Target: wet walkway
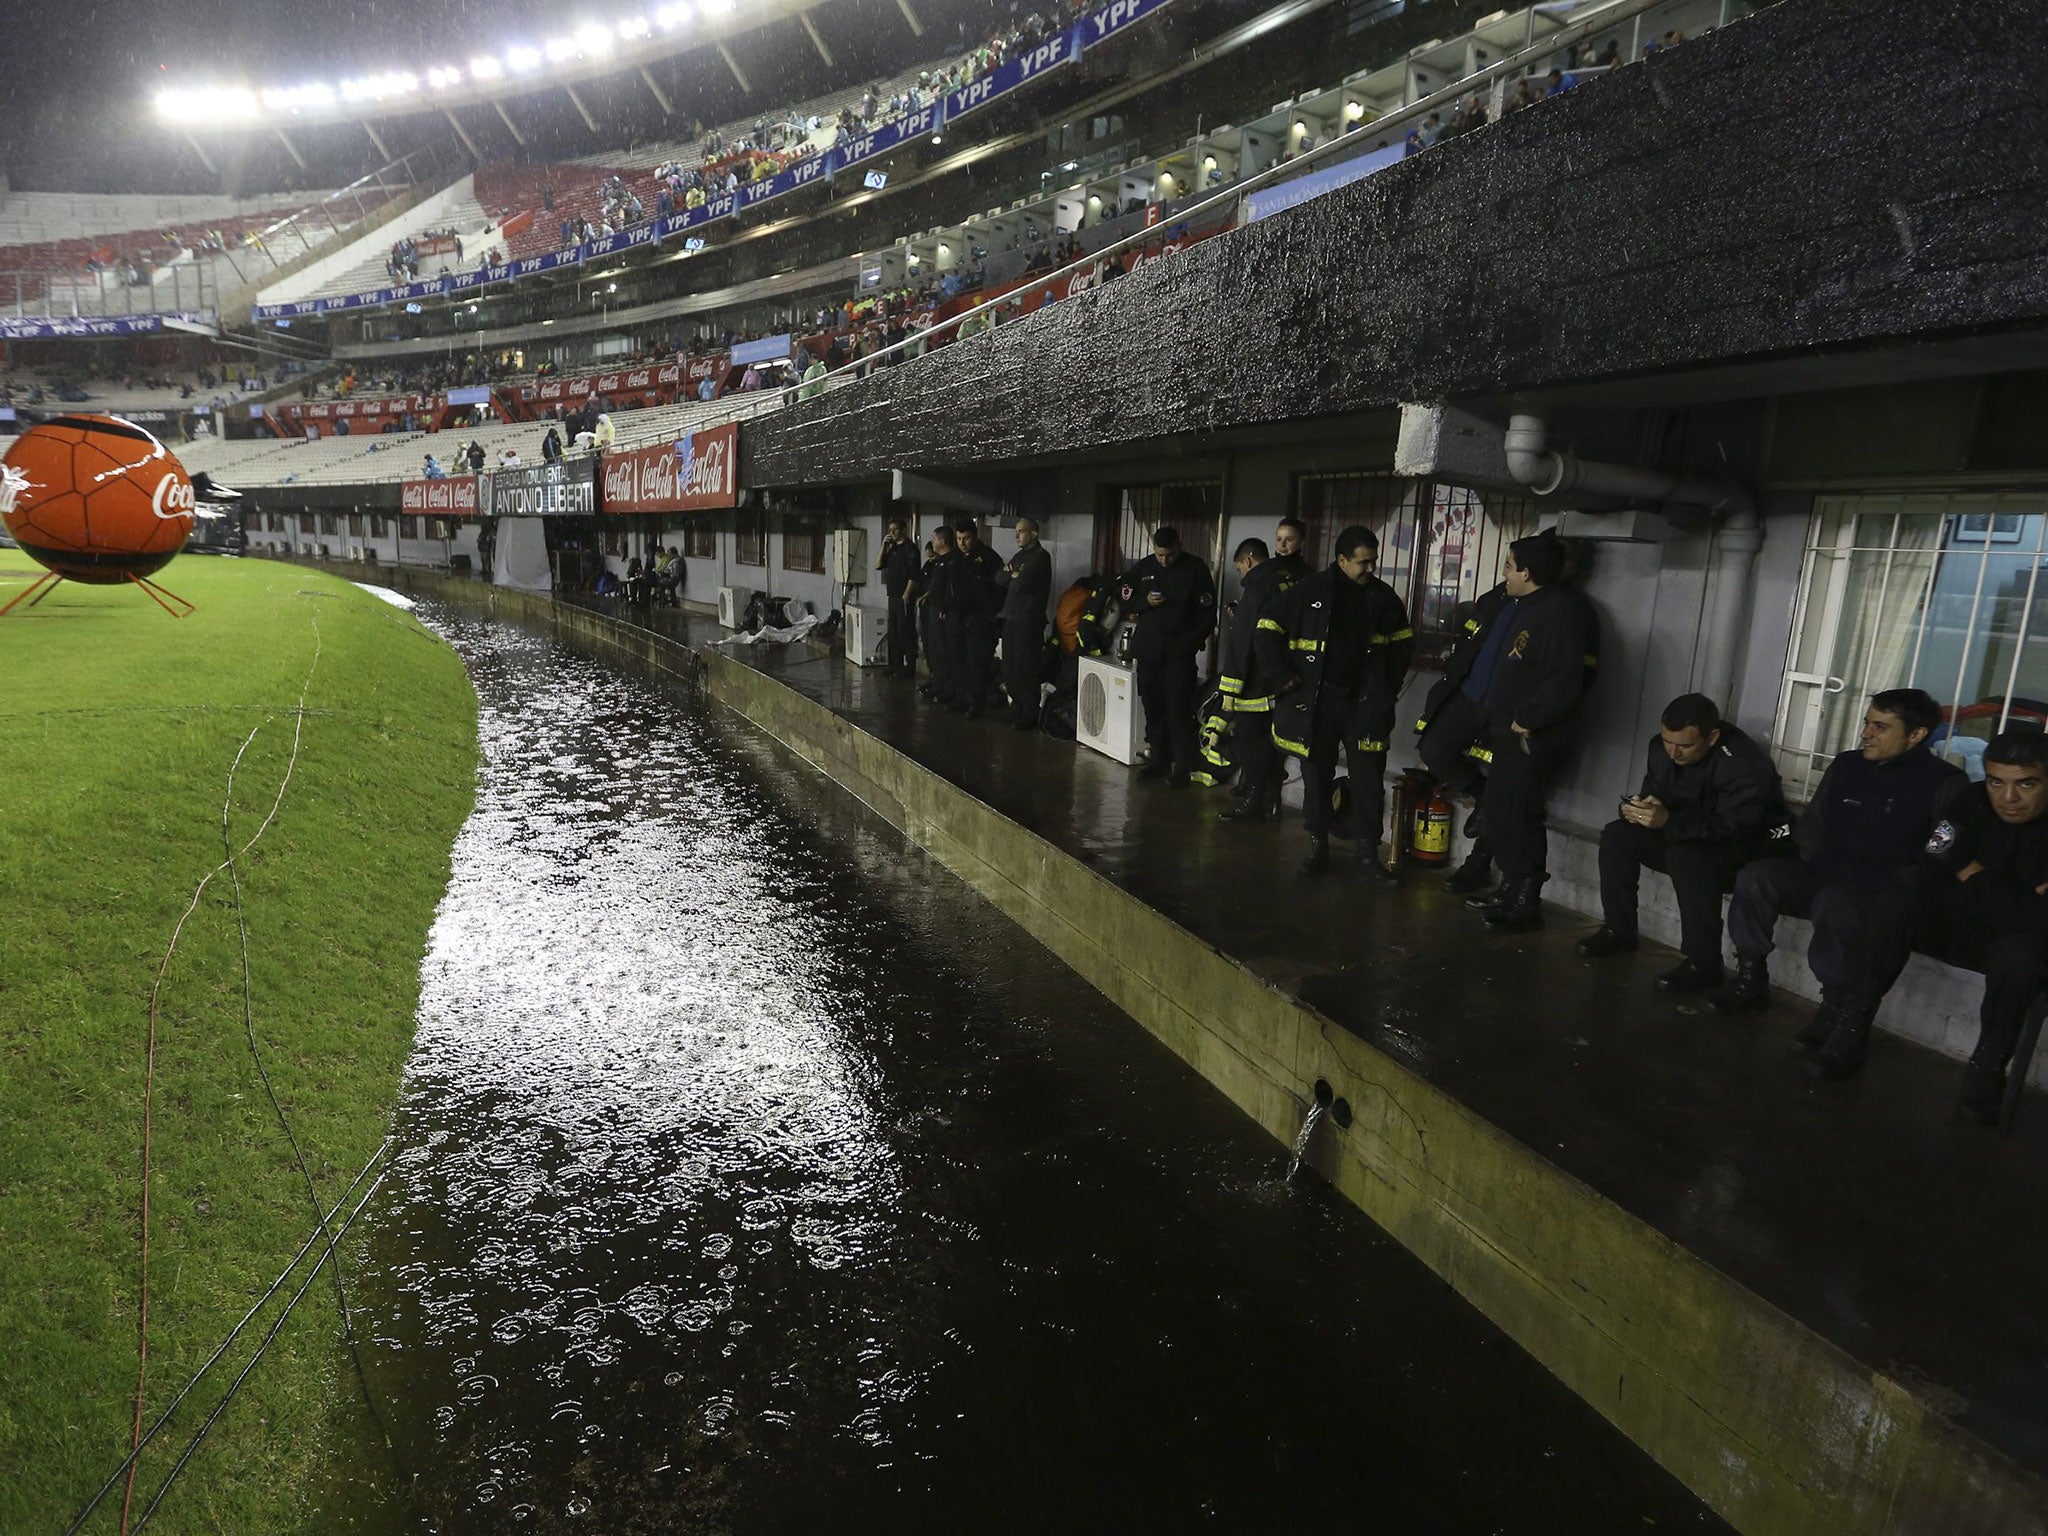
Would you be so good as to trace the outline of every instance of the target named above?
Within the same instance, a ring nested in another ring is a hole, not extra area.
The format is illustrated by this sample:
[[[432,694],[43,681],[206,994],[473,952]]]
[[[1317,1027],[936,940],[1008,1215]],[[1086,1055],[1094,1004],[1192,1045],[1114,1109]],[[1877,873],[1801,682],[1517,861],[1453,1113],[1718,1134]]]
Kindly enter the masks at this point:
[[[1196,934],[1396,1058],[1635,1215],[2036,1472],[2048,1472],[2048,1222],[2048,1102],[2030,1093],[2009,1139],[1949,1120],[1961,1064],[1891,1036],[1880,1036],[1866,1072],[1848,1085],[1812,1086],[1783,1048],[1807,1006],[1787,997],[1765,1015],[1723,1021],[1698,1002],[1659,998],[1650,983],[1675,957],[1658,946],[1596,964],[1578,960],[1570,942],[1593,923],[1556,908],[1544,934],[1496,936],[1428,875],[1391,894],[1342,877],[1307,883],[1294,873],[1304,845],[1298,820],[1244,830],[1216,823],[1218,792],[1169,791],[1088,750],[924,707],[911,687],[807,647],[762,646],[732,652],[868,730],[1072,854]],[[633,619],[698,644],[722,633],[709,619],[662,610]]]
[[[1175,1058],[899,834],[751,729],[535,635],[423,603],[463,656],[479,691],[484,774],[425,963],[418,1040],[397,1122],[402,1153],[371,1237],[357,1302],[371,1378],[418,1482],[420,1510],[363,1512],[367,1528],[621,1533],[1261,1531],[1326,1520],[1401,1533],[1724,1530],[1695,1500],[1399,1247],[1319,1184],[1283,1185],[1284,1154]],[[836,666],[789,655],[770,663],[827,680]]]

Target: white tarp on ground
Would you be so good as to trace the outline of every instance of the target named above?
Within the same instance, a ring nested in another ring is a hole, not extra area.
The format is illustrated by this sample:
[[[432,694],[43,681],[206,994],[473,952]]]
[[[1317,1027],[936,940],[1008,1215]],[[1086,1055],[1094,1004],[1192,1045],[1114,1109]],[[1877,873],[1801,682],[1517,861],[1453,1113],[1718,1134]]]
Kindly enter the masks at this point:
[[[494,559],[494,583],[527,591],[546,592],[552,590],[552,575],[544,533],[543,519],[539,517],[507,517],[498,519]]]
[[[352,584],[388,603],[401,609],[410,610],[416,607],[414,600],[389,588],[372,584],[357,582]]]
[[[765,642],[786,643],[802,639],[821,622],[821,616],[811,611],[808,603],[799,599],[789,599],[785,605],[784,617],[791,621],[784,627],[766,627],[754,632],[738,631],[712,641],[712,645],[751,645]]]

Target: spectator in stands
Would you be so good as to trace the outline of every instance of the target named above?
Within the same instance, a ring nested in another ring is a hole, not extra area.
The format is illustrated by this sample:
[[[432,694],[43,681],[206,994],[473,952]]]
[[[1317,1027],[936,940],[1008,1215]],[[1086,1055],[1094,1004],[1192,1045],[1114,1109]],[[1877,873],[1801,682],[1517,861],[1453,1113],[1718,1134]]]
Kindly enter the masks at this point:
[[[423,470],[423,478],[430,480],[437,480],[446,478],[446,472],[433,452],[428,452],[425,456]]]
[[[1821,1050],[1806,1063],[1807,1074],[1819,1080],[1843,1079],[1861,1070],[1875,1013],[1916,948],[1985,975],[1979,1034],[1955,1108],[1959,1118],[1981,1124],[1996,1122],[2005,1090],[2005,1073],[2026,1013],[2042,991],[2048,924],[2048,736],[2037,730],[2011,729],[1994,738],[1985,749],[1983,791],[1964,791],[1936,825],[1916,868],[1874,900],[1852,950],[1847,997]]]
[[[1915,862],[1932,826],[1969,786],[1962,770],[1932,754],[1926,743],[1942,717],[1937,701],[1919,689],[1895,689],[1874,694],[1864,714],[1859,748],[1836,756],[1795,829],[1796,850],[1748,864],[1737,877],[1728,916],[1728,931],[1737,955],[1737,976],[1710,1001],[1718,1013],[1762,1010],[1769,1002],[1767,964],[1779,915],[1810,916],[1814,925],[1806,962],[1821,986],[1822,1006],[1790,1046],[1797,1055],[1811,1053],[1825,1041],[1844,1002],[1851,941],[1870,903]]]
[[[560,461],[563,456],[563,446],[560,434],[556,427],[550,424],[542,442],[543,463],[554,463]]]
[[[471,473],[481,474],[485,466],[487,455],[480,443],[473,438],[466,450],[466,457]]]
[[[825,380],[828,370],[822,359],[814,357],[804,373],[798,396],[799,400],[808,400],[816,398],[824,392]]]
[[[1721,902],[1743,866],[1774,851],[1788,831],[1778,772],[1765,748],[1721,716],[1719,706],[1701,694],[1686,694],[1669,702],[1662,713],[1660,734],[1650,742],[1641,791],[1620,801],[1620,816],[1602,830],[1599,853],[1603,926],[1576,946],[1582,958],[1601,958],[1637,947],[1637,900],[1640,869],[1644,866],[1669,874],[1678,902],[1682,931],[1680,964],[1657,980],[1659,991],[1686,993],[1719,988],[1723,982]]]
[[[501,450],[497,466],[502,469],[520,468],[520,457],[515,447],[509,445]]]
[[[551,181],[544,183],[542,196],[543,210],[550,212],[555,210],[556,193]]]
[[[1578,82],[1575,75],[1553,68],[1546,78],[1545,96],[1556,96],[1575,87]]]

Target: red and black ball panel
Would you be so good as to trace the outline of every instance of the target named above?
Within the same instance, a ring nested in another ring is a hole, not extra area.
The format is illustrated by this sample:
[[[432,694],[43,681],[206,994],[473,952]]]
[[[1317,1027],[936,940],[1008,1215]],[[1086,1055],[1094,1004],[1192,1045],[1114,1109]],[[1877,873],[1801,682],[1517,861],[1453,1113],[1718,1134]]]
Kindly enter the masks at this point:
[[[174,455],[147,430],[111,415],[72,414],[39,424],[17,438],[3,459],[5,487],[0,489],[0,523],[32,559],[70,580],[89,583],[112,583],[155,573],[182,550],[193,528],[195,500],[191,481]]]

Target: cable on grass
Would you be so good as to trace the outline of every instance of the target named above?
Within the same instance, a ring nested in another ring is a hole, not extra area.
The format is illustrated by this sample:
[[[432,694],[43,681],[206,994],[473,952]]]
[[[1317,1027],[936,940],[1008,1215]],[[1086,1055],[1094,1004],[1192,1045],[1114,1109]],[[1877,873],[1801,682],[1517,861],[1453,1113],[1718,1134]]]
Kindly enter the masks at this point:
[[[115,1467],[66,1528],[64,1536],[74,1536],[153,1439],[166,1426],[174,1413],[267,1303],[281,1289],[310,1250],[330,1228],[329,1223],[338,1216],[372,1168],[391,1146],[389,1135],[376,1148],[339,1199],[307,1237],[290,1260],[181,1389],[123,1461]]]

